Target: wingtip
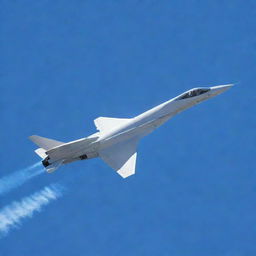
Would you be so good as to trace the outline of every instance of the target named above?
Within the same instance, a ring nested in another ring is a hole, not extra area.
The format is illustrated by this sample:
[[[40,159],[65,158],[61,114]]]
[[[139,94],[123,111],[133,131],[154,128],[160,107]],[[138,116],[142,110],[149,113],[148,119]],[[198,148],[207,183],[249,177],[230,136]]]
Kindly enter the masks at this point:
[[[36,135],[30,135],[32,136],[28,136],[28,139],[32,140],[35,136]]]
[[[135,174],[135,170],[134,170],[130,172],[129,173],[121,169],[116,172],[124,179],[129,178],[127,177],[131,176]]]

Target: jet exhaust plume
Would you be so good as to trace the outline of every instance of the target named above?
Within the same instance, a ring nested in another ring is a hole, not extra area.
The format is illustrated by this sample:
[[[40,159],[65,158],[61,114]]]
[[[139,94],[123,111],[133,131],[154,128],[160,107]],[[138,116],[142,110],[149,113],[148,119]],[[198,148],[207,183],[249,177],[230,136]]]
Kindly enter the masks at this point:
[[[41,166],[41,162],[36,163],[28,167],[15,172],[11,174],[0,179],[0,195],[2,195],[9,192],[15,188],[20,186],[29,180],[38,175],[43,173],[45,171],[44,170]]]
[[[10,205],[6,206],[0,210],[0,232],[1,236],[5,235],[9,232],[11,228],[19,228],[22,222],[26,218],[32,218],[35,212],[40,212],[43,206],[47,206],[50,202],[59,198],[62,194],[63,188],[58,184],[53,184],[43,188],[42,190],[31,195],[32,196],[24,197],[20,202],[14,201]]]

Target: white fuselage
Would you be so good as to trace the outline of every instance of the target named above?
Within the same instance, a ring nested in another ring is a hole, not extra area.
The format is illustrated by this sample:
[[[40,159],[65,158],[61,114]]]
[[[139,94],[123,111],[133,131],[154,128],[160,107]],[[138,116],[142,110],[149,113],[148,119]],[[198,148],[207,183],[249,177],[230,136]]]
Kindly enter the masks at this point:
[[[180,95],[153,108],[133,118],[127,123],[121,126],[114,128],[101,135],[98,140],[102,147],[106,147],[124,140],[130,139],[133,137],[142,137],[148,134],[160,126],[168,120],[174,116],[182,111],[187,109],[222,92],[225,89],[220,90],[212,89],[204,94],[190,98],[179,100]]]
[[[105,131],[98,132],[86,138],[70,142],[54,148],[47,152],[46,152],[50,157],[49,163],[53,163],[62,160],[63,164],[72,162],[77,160],[88,159],[98,157],[98,152],[115,144],[134,138],[141,138],[150,133],[175,115],[186,109],[187,109],[203,101],[221,93],[228,89],[232,85],[226,85],[224,86],[218,86],[206,88],[196,88],[188,91],[147,111],[118,126]],[[191,96],[194,92],[195,95],[199,90],[206,90],[202,94]],[[88,144],[87,139],[92,139],[95,138],[95,140]]]

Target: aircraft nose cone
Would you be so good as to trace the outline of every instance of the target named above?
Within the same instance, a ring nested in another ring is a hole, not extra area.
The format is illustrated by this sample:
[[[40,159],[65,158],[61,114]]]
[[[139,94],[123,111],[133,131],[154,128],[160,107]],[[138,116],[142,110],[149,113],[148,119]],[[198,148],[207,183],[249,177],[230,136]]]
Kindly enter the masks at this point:
[[[211,92],[215,95],[217,95],[224,92],[225,91],[234,86],[233,84],[229,84],[225,85],[222,85],[211,87]]]

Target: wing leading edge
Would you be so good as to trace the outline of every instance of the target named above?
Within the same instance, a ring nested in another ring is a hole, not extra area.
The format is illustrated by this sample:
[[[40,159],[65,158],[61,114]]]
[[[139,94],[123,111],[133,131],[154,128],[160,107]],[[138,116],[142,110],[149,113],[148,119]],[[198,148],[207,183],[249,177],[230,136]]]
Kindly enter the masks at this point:
[[[100,151],[99,154],[102,160],[115,170],[116,170],[118,174],[124,178],[126,178],[131,175],[135,174],[136,160],[137,155],[136,148],[138,143],[138,139],[119,143]]]
[[[124,124],[130,121],[132,119],[126,118],[117,118],[103,117],[99,117],[94,120],[94,123],[96,127],[100,132],[104,131],[111,130],[116,127]]]

